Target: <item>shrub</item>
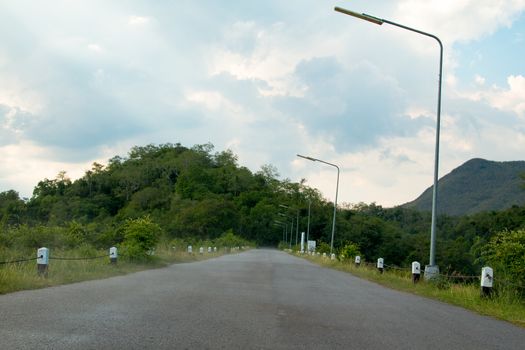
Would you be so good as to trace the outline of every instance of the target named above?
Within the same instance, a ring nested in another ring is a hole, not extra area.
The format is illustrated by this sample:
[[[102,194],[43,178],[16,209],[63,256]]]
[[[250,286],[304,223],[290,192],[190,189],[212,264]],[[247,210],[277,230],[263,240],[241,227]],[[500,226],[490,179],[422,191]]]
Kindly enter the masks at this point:
[[[122,256],[130,260],[149,260],[151,257],[151,253],[155,247],[159,240],[162,230],[159,225],[154,222],[148,216],[136,219],[127,219],[122,228],[124,239],[121,247],[122,249]]]
[[[342,261],[348,261],[353,262],[355,257],[359,255],[364,262],[364,258],[361,253],[358,244],[352,242],[348,242],[341,248],[339,258]]]
[[[522,291],[525,289],[525,229],[511,231],[505,230],[495,235],[485,247],[483,254],[485,261],[495,270],[495,280],[498,281],[498,275],[509,279],[512,284],[519,286]]]
[[[324,253],[329,254],[330,252],[330,245],[325,242],[320,242],[317,244],[316,251],[322,254]]]

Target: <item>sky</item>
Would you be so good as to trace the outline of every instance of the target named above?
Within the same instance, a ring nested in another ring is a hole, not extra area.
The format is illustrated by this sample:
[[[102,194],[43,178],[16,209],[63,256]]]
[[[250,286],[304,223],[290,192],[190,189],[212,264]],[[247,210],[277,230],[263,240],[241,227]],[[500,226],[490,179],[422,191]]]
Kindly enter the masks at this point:
[[[497,161],[524,160],[525,140],[525,0],[336,1],[316,0],[215,1],[211,0],[146,1],[64,0],[46,1],[0,0],[0,192],[12,189],[29,198],[37,181],[54,178],[62,170],[72,179],[81,177],[94,161],[104,164],[115,155],[125,156],[131,147],[178,142],[187,147],[211,142],[217,151],[231,149],[239,158],[239,164],[257,172],[263,164],[272,164],[277,168],[281,179],[306,180],[306,185],[318,189],[329,201],[335,198],[336,168],[296,157],[297,153],[320,159],[341,167],[338,203],[373,203],[389,207],[413,200],[433,183],[439,60],[439,46],[434,39],[387,24],[380,26],[333,11],[335,6],[369,14],[437,35],[444,45],[439,173],[440,178],[473,157]]]

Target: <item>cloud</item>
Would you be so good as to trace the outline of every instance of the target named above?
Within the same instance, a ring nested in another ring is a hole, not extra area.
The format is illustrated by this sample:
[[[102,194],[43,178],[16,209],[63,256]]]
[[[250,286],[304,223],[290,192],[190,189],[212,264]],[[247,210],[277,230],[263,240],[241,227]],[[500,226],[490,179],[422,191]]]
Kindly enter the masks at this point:
[[[144,25],[149,23],[151,19],[149,17],[143,16],[139,16],[133,15],[128,17],[128,24],[133,26]]]
[[[525,8],[525,0],[465,0],[461,1],[453,0],[433,0],[429,1],[405,0],[398,3],[394,17],[401,23],[436,34],[451,46],[454,42],[476,40],[493,33],[502,26],[509,27],[512,23]]]
[[[525,76],[517,75],[519,76],[509,76],[507,80],[508,84],[508,89],[502,89],[494,86],[492,90],[481,95],[494,107],[506,111],[511,111],[521,117],[525,117]]]
[[[513,113],[517,116],[522,118],[525,117],[525,102],[523,97],[525,96],[525,77],[521,75],[512,76],[507,77],[508,88],[502,88],[495,85],[485,89],[475,90],[456,91],[455,94],[461,98],[464,98],[473,101],[478,101],[483,102],[494,108],[504,111]]]
[[[343,66],[333,57],[321,57],[302,62],[297,66],[294,76],[305,88],[304,97],[286,97],[276,98],[276,105],[278,109],[286,112],[289,117],[302,123],[312,135],[320,135],[331,142],[336,150],[346,152],[372,146],[382,137],[407,134],[412,133],[428,123],[424,120],[416,120],[407,116],[404,111],[407,107],[407,97],[404,90],[400,88],[395,80],[377,67],[367,63],[356,66],[352,69],[348,69]]]

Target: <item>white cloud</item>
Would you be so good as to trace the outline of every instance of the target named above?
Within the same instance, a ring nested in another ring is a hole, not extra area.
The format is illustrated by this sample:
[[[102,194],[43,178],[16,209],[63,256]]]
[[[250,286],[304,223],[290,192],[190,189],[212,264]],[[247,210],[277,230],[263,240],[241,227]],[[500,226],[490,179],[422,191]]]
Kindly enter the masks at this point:
[[[479,39],[488,34],[492,34],[499,28],[503,26],[508,27],[525,8],[525,0],[432,0],[428,1],[406,0],[398,3],[397,10],[394,16],[400,23],[438,35],[449,45],[459,41],[466,41]]]
[[[484,85],[486,80],[485,78],[477,74],[476,74],[474,78],[475,83],[478,85]]]
[[[19,143],[0,147],[0,161],[3,165],[0,171],[0,180],[3,188],[7,189],[12,188],[19,192],[21,197],[31,197],[33,190],[37,183],[45,178],[54,179],[60,171],[66,171],[69,178],[74,179],[81,177],[85,171],[91,168],[91,163],[98,160],[92,160],[85,162],[64,162],[56,161],[56,156],[51,149],[37,145],[29,141],[23,141]],[[107,162],[107,159],[99,159],[98,162],[103,163]]]
[[[502,89],[497,87],[493,87],[492,91],[486,92],[482,94],[485,99],[487,99],[491,106],[506,111],[511,111],[521,117],[525,117],[525,76],[517,75],[519,76],[509,76],[507,79],[508,89]]]
[[[133,15],[128,17],[128,24],[131,25],[135,26],[144,25],[149,23],[151,19],[150,17]]]
[[[482,101],[494,108],[507,112],[511,112],[520,117],[525,117],[525,76],[519,75],[507,77],[508,88],[504,88],[494,85],[488,88],[480,90],[462,91],[456,91],[455,94],[459,97],[468,99],[472,101]]]
[[[96,44],[89,44],[88,47],[88,49],[96,53],[99,53],[103,51],[102,47],[100,45]]]

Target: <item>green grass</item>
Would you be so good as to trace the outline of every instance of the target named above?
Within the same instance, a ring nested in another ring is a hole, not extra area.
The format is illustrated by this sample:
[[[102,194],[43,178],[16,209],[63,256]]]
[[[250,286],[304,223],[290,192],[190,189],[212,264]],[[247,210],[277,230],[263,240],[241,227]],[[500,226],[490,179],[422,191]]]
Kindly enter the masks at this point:
[[[471,310],[483,315],[490,316],[507,321],[525,328],[525,301],[515,290],[502,288],[497,291],[496,295],[490,298],[484,298],[480,296],[480,288],[479,283],[469,284],[463,284],[427,282],[422,278],[416,285],[412,281],[411,273],[407,271],[387,270],[381,275],[375,268],[361,265],[358,269],[354,264],[335,261],[325,258],[305,255],[307,256],[301,256],[319,265],[350,273],[358,277],[372,281],[389,288],[411,293],[435,299]]]
[[[44,277],[37,275],[37,265],[35,260],[26,262],[4,265],[0,265],[0,294],[4,294],[22,290],[35,289],[83,281],[106,278],[154,268],[160,268],[175,263],[181,263],[209,259],[226,254],[224,250],[208,254],[207,252],[202,255],[198,253],[189,254],[180,250],[175,251],[165,246],[159,246],[151,260],[146,262],[130,262],[120,258],[117,264],[110,264],[109,257],[89,260],[49,260],[48,275]],[[108,251],[91,251],[89,255],[81,249],[67,251],[53,250],[50,257],[78,257],[107,255]],[[35,256],[36,252],[15,253],[4,250],[0,252],[0,261],[10,261],[22,257],[30,257]]]

